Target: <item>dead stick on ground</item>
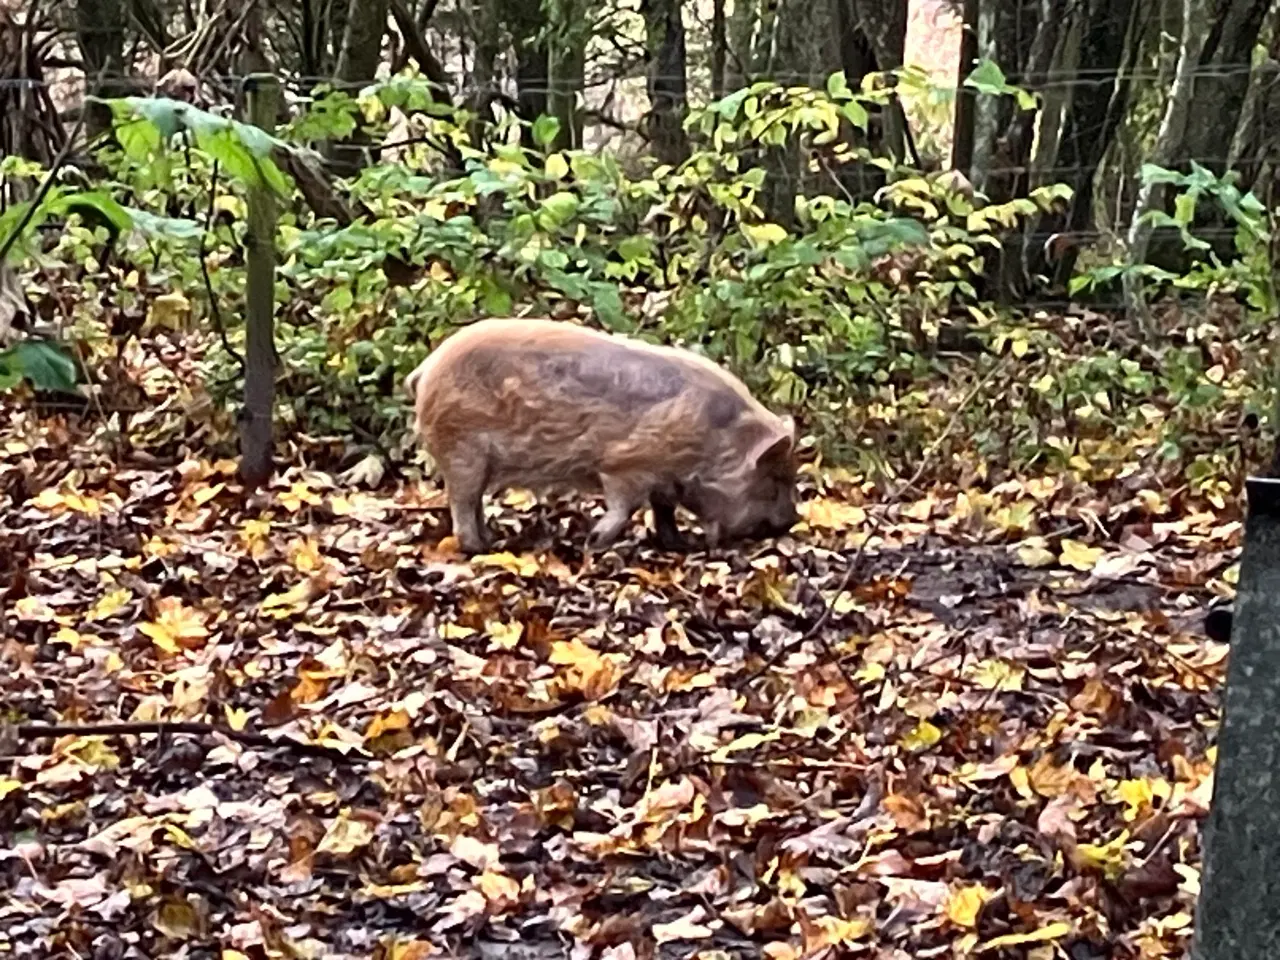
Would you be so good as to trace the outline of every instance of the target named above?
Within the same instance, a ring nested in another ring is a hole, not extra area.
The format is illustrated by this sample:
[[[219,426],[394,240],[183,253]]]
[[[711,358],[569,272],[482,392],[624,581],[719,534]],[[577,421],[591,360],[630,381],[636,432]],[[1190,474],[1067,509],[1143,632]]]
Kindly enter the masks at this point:
[[[65,736],[101,736],[157,734],[179,734],[201,736],[219,735],[249,746],[269,748],[287,748],[302,754],[326,758],[342,763],[355,763],[368,759],[358,755],[348,755],[336,749],[318,744],[302,742],[289,737],[273,738],[261,733],[237,730],[207,722],[159,721],[72,724],[20,724],[12,729],[16,740],[27,740]]]
[[[878,532],[884,521],[884,514],[876,514],[850,562],[830,602],[824,604],[824,609],[817,619],[801,636],[780,648],[765,664],[747,678],[744,683],[749,683],[776,667],[781,661],[808,641],[816,637],[836,663],[847,684],[852,688],[854,684],[826,638],[821,636],[821,632],[830,620],[839,597],[848,589],[859,567],[867,545]],[[895,499],[914,487],[924,474],[931,459],[959,423],[962,414],[986,385],[1007,365],[1009,357],[1005,357],[984,374],[956,408],[943,432],[926,448],[914,474],[894,492]]]

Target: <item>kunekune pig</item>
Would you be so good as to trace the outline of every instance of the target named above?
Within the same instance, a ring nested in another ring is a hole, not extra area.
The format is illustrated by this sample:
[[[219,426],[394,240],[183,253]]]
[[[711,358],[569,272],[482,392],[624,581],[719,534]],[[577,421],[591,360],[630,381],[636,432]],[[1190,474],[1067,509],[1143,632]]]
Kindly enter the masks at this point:
[[[795,428],[790,418],[776,416],[754,399],[741,381],[695,353],[590,330],[570,323],[539,319],[491,319],[473,323],[450,336],[406,378],[405,387],[415,403],[415,427],[445,480],[455,536],[466,553],[482,552],[489,546],[482,505],[485,492],[510,487],[604,493],[607,511],[591,531],[587,548],[598,551],[614,543],[646,500],[653,509],[658,543],[667,550],[682,547],[675,520],[675,506],[683,505],[701,519],[710,547],[727,540],[782,535],[796,522]]]

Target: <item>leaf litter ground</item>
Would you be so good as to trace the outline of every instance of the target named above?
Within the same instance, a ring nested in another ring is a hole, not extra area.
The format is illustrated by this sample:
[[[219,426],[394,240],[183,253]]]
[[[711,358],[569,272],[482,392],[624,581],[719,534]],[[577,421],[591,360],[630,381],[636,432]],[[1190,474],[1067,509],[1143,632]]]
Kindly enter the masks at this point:
[[[1108,503],[1066,482],[1040,479],[892,504],[864,503],[862,487],[808,483],[803,523],[791,538],[747,550],[679,557],[650,549],[640,535],[589,562],[579,552],[588,521],[574,503],[537,504],[517,492],[492,508],[505,540],[494,554],[467,561],[439,540],[443,498],[431,484],[397,481],[367,492],[294,466],[271,489],[245,499],[229,462],[115,457],[62,419],[13,414],[0,463],[5,768],[0,768],[0,948],[15,956],[118,957],[641,957],[1183,957],[1198,880],[1198,826],[1211,794],[1212,741],[1227,650],[1199,630],[1208,591],[1228,592],[1241,530],[1232,511],[1201,512],[1148,490],[1117,490]],[[124,722],[199,721],[260,736],[65,733],[45,737],[14,725]],[[836,591],[874,513],[883,518],[846,593]]]

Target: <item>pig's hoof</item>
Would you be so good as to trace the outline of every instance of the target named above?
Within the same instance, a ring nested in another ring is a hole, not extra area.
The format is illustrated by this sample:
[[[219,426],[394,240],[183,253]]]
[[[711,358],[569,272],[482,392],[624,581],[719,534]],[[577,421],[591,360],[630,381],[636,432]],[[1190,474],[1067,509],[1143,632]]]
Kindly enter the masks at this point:
[[[588,535],[585,546],[588,553],[599,553],[604,551],[611,547],[617,541],[617,536],[600,535],[593,532]]]
[[[662,551],[680,553],[687,551],[688,545],[686,538],[679,534],[661,531],[656,531],[652,538],[652,543]]]
[[[490,545],[487,539],[482,537],[464,537],[459,539],[459,545],[461,552],[468,556],[472,556],[488,552]]]

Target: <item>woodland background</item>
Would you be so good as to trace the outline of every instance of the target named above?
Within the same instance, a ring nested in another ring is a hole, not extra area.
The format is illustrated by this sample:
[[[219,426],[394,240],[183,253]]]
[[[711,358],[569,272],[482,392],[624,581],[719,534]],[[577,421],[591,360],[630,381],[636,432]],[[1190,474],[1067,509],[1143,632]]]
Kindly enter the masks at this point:
[[[1190,935],[1227,647],[1205,616],[1235,594],[1243,477],[1266,466],[1275,429],[1276,165],[1280,134],[1280,5],[1269,0],[744,0],[25,0],[0,0],[0,841],[0,942],[16,956],[687,957],[1184,957]],[[400,381],[448,332],[478,316],[545,313],[702,350],[803,425],[803,522],[778,543],[671,557],[636,536],[601,558],[580,550],[593,505],[506,493],[489,506],[499,552],[464,560],[442,528],[444,499],[409,436]],[[236,438],[256,408],[274,420],[274,437]],[[246,278],[275,252],[274,298]]]

